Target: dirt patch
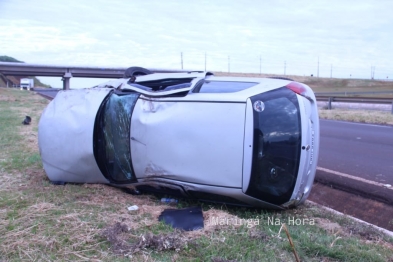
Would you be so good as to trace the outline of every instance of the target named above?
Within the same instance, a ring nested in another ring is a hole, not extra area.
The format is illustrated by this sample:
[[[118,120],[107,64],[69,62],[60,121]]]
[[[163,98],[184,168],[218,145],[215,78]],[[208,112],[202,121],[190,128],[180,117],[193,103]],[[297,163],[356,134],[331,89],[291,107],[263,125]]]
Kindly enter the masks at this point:
[[[25,173],[26,173],[27,178],[28,182],[28,187],[33,188],[38,186],[42,186],[43,181],[49,181],[43,169],[26,169]]]
[[[330,220],[322,218],[316,218],[315,221],[317,226],[318,226],[326,231],[330,234],[343,234],[344,232],[342,228],[338,223],[332,222]]]
[[[103,230],[102,235],[104,237],[111,243],[111,248],[114,253],[122,255],[131,255],[138,252],[148,248],[158,251],[168,250],[172,250],[179,251],[186,246],[190,240],[182,231],[176,230],[174,232],[163,234],[159,234],[155,235],[151,233],[144,234],[140,236],[135,238],[136,240],[131,242],[127,240],[130,234],[126,234],[130,231],[126,224],[117,223]]]
[[[207,211],[203,212],[204,222],[204,228],[199,230],[191,231],[186,231],[176,230],[172,233],[156,234],[149,233],[138,236],[135,235],[136,230],[143,227],[149,227],[155,224],[159,223],[158,216],[169,206],[163,205],[152,206],[150,201],[150,205],[140,205],[138,211],[122,211],[115,214],[106,214],[108,220],[113,222],[102,231],[101,236],[105,237],[110,242],[112,251],[117,254],[126,255],[134,254],[147,248],[158,251],[167,250],[174,250],[179,251],[191,243],[195,244],[195,240],[203,236],[210,238],[213,232],[229,231],[233,230],[245,224],[245,220],[221,210],[211,209]],[[255,228],[251,228],[250,233],[251,238],[263,240],[267,240],[271,237],[264,232]],[[134,199],[141,196],[130,196]],[[113,223],[114,220],[118,222]]]

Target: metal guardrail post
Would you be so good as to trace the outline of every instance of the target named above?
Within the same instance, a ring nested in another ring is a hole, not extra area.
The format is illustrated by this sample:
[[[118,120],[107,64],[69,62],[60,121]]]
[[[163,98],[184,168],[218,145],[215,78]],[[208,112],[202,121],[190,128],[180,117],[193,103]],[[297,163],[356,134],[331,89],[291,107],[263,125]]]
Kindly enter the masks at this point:
[[[332,108],[332,104],[333,98],[331,97],[329,97],[328,104],[328,110],[331,110]]]
[[[393,114],[393,99],[392,102],[391,114]]]

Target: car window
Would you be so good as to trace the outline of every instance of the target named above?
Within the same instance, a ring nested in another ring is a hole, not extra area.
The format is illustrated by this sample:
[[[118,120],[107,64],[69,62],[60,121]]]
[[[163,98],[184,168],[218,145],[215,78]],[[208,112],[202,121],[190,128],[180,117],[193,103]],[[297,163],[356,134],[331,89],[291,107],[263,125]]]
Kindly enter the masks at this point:
[[[191,82],[196,78],[194,77],[192,78],[184,78],[164,79],[148,81],[138,82],[134,82],[128,81],[128,85],[142,89],[146,91],[151,91],[151,92],[167,90],[172,90],[181,88],[190,87],[191,86]]]
[[[301,123],[299,106],[296,94],[284,87],[279,89],[271,91],[252,97],[251,100],[253,105],[254,119],[254,144],[253,161],[251,179],[247,194],[254,196],[265,201],[279,205],[286,202],[290,199],[297,177],[300,160],[301,142]]]
[[[120,95],[112,92],[109,97],[102,104],[97,116],[94,133],[94,154],[98,165],[102,173],[109,181],[119,183],[132,181],[136,180],[133,170],[131,161],[130,140],[130,129],[131,115],[135,104],[139,94],[133,93],[125,95]]]
[[[251,82],[247,82],[215,81],[204,81],[204,83],[200,86],[196,87],[197,89],[193,92],[206,93],[227,93],[236,92],[249,88],[258,84],[259,83]]]

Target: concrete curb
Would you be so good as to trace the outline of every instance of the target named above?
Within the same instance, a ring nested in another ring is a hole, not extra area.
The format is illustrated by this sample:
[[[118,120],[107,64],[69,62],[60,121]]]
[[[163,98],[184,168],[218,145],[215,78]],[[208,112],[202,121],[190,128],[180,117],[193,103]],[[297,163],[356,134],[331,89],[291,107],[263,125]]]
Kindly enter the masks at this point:
[[[386,235],[387,236],[393,238],[393,232],[383,228],[377,226],[367,222],[346,214],[340,212],[330,208],[324,206],[312,201],[308,200],[306,200],[306,202],[319,207],[325,210],[335,214],[337,215],[344,216],[348,218],[356,221],[363,224],[370,226]]]
[[[374,184],[366,183],[360,180],[356,180],[339,175],[328,172],[323,170],[318,169],[315,177],[315,181],[324,185],[330,186],[333,188],[364,197],[393,206],[393,189]]]

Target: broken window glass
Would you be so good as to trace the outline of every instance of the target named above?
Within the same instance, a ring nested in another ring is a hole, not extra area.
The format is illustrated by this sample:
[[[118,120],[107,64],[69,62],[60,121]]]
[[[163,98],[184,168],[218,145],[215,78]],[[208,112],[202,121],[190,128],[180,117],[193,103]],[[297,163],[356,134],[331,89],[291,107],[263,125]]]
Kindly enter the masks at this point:
[[[126,95],[111,93],[109,97],[104,101],[97,116],[94,134],[94,153],[99,167],[104,176],[110,181],[114,183],[128,183],[136,180],[133,170],[131,161],[130,138],[130,125],[132,112],[139,94],[135,93],[131,93]]]

